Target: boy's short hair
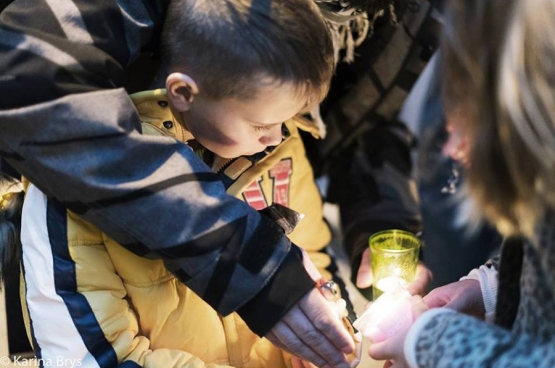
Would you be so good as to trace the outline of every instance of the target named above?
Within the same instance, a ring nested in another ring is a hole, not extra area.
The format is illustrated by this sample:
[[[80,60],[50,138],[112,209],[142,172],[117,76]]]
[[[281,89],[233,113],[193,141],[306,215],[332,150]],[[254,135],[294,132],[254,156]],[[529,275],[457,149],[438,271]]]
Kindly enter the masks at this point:
[[[257,81],[273,83],[289,83],[299,88],[298,93],[307,99],[307,104],[312,105],[319,103],[327,94],[334,67],[332,42],[326,25],[317,7],[312,0],[172,0],[169,7],[163,37],[163,56],[168,72],[182,72],[190,75],[197,83],[202,94],[215,99],[230,98],[249,99],[255,97]]]

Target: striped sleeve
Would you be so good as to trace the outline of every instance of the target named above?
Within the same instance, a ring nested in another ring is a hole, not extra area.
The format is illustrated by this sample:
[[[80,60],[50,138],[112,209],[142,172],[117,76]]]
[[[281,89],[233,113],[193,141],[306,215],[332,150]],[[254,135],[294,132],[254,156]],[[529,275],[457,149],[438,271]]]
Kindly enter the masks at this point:
[[[157,32],[166,1],[112,0],[92,2],[85,0],[15,0],[0,14],[0,127],[0,155],[45,193],[97,226],[125,247],[142,256],[164,259],[168,268],[214,308],[224,315],[245,306],[240,312],[253,331],[263,335],[313,285],[293,247],[280,228],[239,200],[229,196],[214,174],[184,145],[170,138],[139,135],[139,118],[123,87],[126,67]],[[269,302],[266,295],[281,296],[276,313],[262,322],[248,317],[266,309]],[[287,277],[284,272],[293,272],[295,277]]]
[[[26,298],[32,329],[32,335],[35,352],[44,366],[89,367],[107,368],[112,367],[131,368],[135,367],[156,368],[160,367],[202,368],[231,368],[226,365],[206,364],[198,357],[183,350],[159,348],[153,350],[149,339],[139,333],[139,325],[136,315],[126,299],[126,290],[110,259],[104,244],[81,239],[80,243],[68,239],[67,210],[54,200],[48,200],[36,187],[30,186],[25,203],[22,234],[24,274],[26,285]]]
[[[0,110],[27,106],[42,102],[51,101],[69,94],[90,92],[95,90],[121,87],[126,81],[125,67],[137,57],[144,46],[150,43],[152,36],[158,33],[166,1],[150,1],[114,0],[91,3],[85,0],[40,0],[34,1],[16,0],[0,14],[0,68],[3,72],[0,82]]]

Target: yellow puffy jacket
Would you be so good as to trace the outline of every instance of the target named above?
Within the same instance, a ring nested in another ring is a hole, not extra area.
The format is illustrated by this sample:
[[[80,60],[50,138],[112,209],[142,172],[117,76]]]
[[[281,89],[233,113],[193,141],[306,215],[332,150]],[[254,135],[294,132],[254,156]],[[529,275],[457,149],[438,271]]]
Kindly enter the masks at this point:
[[[51,339],[50,350],[41,352],[43,357],[74,359],[83,365],[88,362],[114,361],[131,363],[146,367],[239,367],[278,368],[291,366],[287,356],[268,341],[253,334],[237,314],[233,313],[225,317],[221,316],[166,269],[162,261],[139,257],[111,239],[94,226],[66,210],[56,215],[55,206],[48,208],[48,200],[32,185],[27,192],[27,199],[36,207],[32,213],[41,213],[40,202],[44,200],[45,226],[55,226],[46,230],[51,238],[55,231],[67,231],[61,237],[67,236],[67,259],[56,261],[58,256],[54,256],[53,265],[45,264],[44,270],[31,269],[30,264],[37,264],[32,251],[27,250],[24,255],[25,276],[32,279],[34,272],[47,272],[46,278],[37,276],[28,282],[27,299],[34,334],[47,330],[45,339]],[[276,201],[306,216],[289,236],[294,243],[305,249],[324,277],[330,278],[325,268],[330,264],[330,257],[322,250],[331,239],[330,231],[323,218],[321,198],[297,128],[310,129],[310,125],[300,118],[285,122],[287,132],[285,140],[271,152],[254,163],[246,158],[239,158],[230,163],[215,159],[215,165],[223,166],[221,173],[228,186],[229,193],[248,202],[258,210]],[[142,92],[132,97],[141,117],[144,133],[171,137],[184,141],[192,138],[172,113],[167,103],[164,90]],[[64,262],[74,262],[76,288],[79,295],[68,297],[60,296],[63,301],[56,307],[44,308],[40,298],[49,292],[49,285],[44,284],[34,290],[33,285],[39,283],[38,279],[52,279],[57,283],[56,272],[63,269]],[[91,354],[91,341],[97,341],[100,334],[105,341],[94,349],[103,353]],[[31,218],[26,221],[37,232],[43,224]],[[48,329],[42,325],[54,320],[59,328]],[[138,215],[156,218],[156,213]],[[65,222],[66,226],[57,226],[55,222]],[[176,218],[176,222],[188,220]],[[40,241],[40,233],[34,241]]]

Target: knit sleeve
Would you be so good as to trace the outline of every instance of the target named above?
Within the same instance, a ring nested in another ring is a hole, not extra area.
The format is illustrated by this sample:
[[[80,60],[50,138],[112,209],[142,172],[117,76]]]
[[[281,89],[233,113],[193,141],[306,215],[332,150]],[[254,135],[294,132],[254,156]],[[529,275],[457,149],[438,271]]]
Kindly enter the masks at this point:
[[[405,351],[414,353],[416,364],[412,367],[424,367],[428,368],[441,367],[463,367],[467,368],[490,367],[494,368],[533,367],[546,368],[555,366],[555,341],[540,342],[525,334],[516,335],[505,329],[491,325],[477,319],[454,312],[448,313],[437,313],[435,309],[422,315],[411,328],[410,334],[415,334],[410,346],[405,345]],[[430,319],[424,316],[429,313],[433,313]]]

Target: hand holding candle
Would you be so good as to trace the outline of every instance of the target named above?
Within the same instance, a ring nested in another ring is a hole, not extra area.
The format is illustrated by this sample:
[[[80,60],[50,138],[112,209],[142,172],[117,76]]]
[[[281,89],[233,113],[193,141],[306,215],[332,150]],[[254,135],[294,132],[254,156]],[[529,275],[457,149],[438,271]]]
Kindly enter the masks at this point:
[[[392,366],[392,361],[394,367],[408,367],[405,356],[404,345],[406,337],[414,321],[423,313],[429,309],[420,296],[412,296],[408,297],[405,293],[405,296],[400,296],[402,302],[397,298],[399,302],[395,311],[388,311],[390,318],[387,319],[392,322],[394,318],[400,318],[403,322],[397,322],[393,332],[383,340],[379,341],[370,337],[372,343],[368,350],[369,355],[374,359],[379,360],[388,360],[389,365],[383,366]],[[387,292],[378,299],[370,308],[379,303],[387,295],[393,294],[396,292]],[[375,312],[380,316],[384,317],[383,308],[387,308],[386,304],[381,306],[382,313],[376,308]],[[407,318],[406,312],[409,314]]]
[[[393,359],[399,364],[405,360],[402,347],[406,335],[415,318],[427,308],[420,297],[414,297],[406,290],[407,286],[415,280],[420,242],[416,236],[408,232],[397,230],[389,230],[374,234],[369,240],[371,256],[371,264],[373,284],[373,303],[354,324],[364,336],[370,339],[372,343],[369,349],[370,356],[378,360]],[[424,307],[417,307],[415,312],[415,305],[423,305]]]
[[[402,287],[397,284],[392,289],[382,294],[353,324],[361,333],[373,343],[381,342],[393,336],[402,330],[406,330],[412,323],[412,317],[410,301],[411,295]]]

